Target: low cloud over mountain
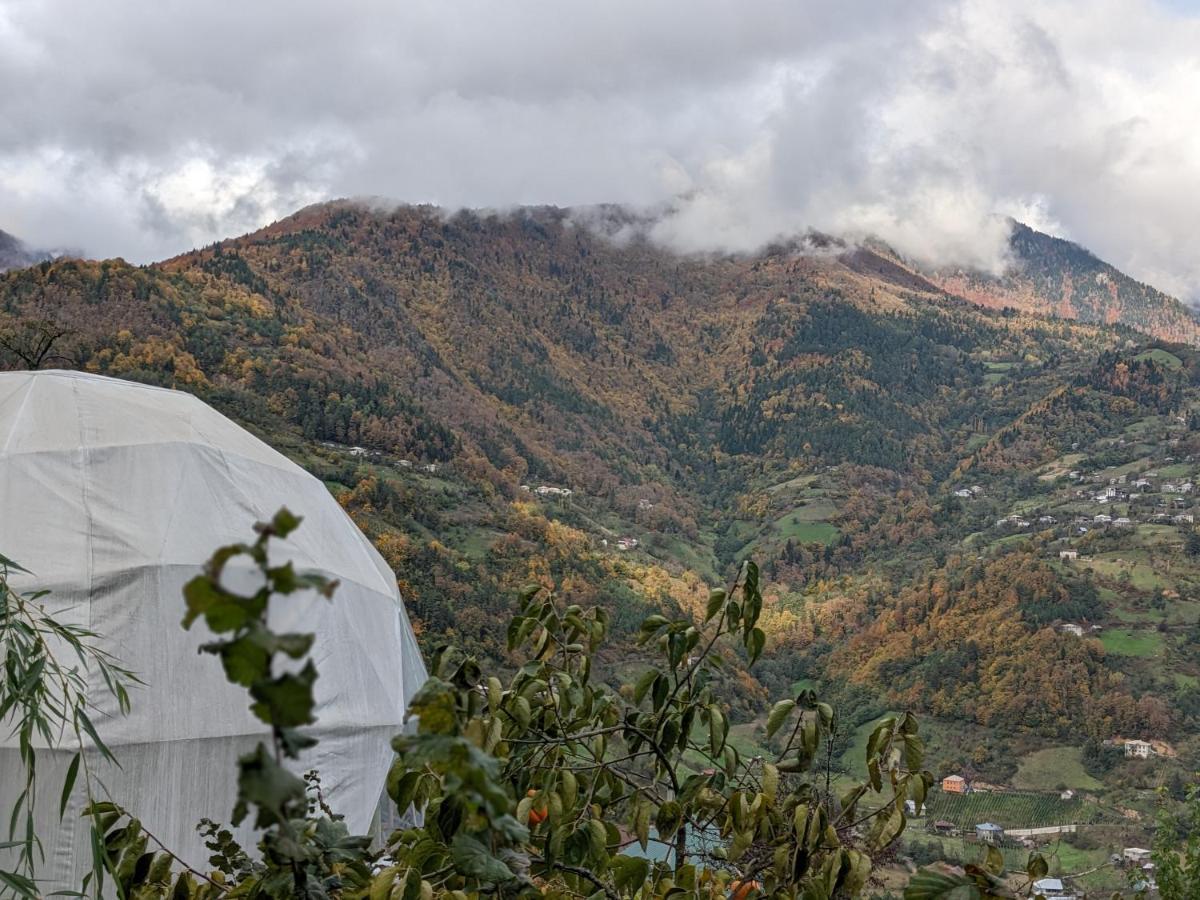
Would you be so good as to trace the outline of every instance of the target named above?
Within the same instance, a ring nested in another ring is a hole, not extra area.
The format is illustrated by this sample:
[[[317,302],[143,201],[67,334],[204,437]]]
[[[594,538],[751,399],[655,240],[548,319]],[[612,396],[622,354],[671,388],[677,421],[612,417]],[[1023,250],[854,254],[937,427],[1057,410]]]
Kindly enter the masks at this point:
[[[521,203],[674,205],[655,236],[681,249],[748,249],[805,229],[878,236],[915,261],[998,271],[1007,261],[1007,215],[1086,245],[1127,272],[1188,299],[1200,298],[1200,262],[1192,251],[1193,198],[1200,193],[1200,135],[1191,112],[1200,86],[1200,19],[1178,7],[1147,0],[1059,0],[1033,5],[984,0],[922,0],[901,6],[882,2],[609,4],[354,3],[308,9],[273,1],[249,5],[235,28],[200,6],[170,2],[147,7],[124,2],[69,10],[74,27],[64,32],[62,0],[0,8],[0,80],[23,88],[0,95],[0,196],[4,227],[40,244],[67,241],[95,255],[123,255],[142,262],[256,227],[310,201],[331,196],[380,195],[447,206],[497,207]]]

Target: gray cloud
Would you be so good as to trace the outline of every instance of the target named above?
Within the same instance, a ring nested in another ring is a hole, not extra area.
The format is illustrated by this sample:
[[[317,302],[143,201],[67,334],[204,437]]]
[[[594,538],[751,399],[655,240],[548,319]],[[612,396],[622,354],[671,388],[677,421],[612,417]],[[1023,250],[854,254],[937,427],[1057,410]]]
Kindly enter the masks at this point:
[[[1191,251],[1200,185],[1200,19],[1185,9],[1148,0],[1054,0],[1024,5],[992,0],[842,0],[564,4],[556,0],[302,3],[262,0],[232,9],[188,2],[78,4],[62,0],[0,0],[0,226],[40,246],[84,246],[90,253],[147,261],[257,227],[320,198],[365,195],[455,206],[674,202],[654,235],[683,250],[750,249],[809,227],[853,235],[877,234],[916,258],[938,264],[1003,265],[1004,214],[1078,240],[1130,272],[1183,296],[1200,299],[1200,257]]]

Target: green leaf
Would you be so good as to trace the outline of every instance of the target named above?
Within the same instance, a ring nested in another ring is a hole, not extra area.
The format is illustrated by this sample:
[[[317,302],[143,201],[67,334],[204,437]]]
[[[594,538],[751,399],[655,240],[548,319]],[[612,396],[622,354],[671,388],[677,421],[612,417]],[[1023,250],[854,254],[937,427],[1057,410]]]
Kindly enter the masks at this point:
[[[418,691],[409,704],[409,715],[418,717],[420,732],[426,734],[451,734],[457,731],[456,695],[452,686],[436,677],[430,677]]]
[[[705,622],[710,621],[723,607],[727,598],[726,591],[719,589],[715,589],[710,592],[706,610]]]
[[[272,680],[253,684],[250,688],[250,694],[257,701],[250,709],[265,723],[284,728],[292,728],[314,722],[313,710],[315,702],[312,687],[317,677],[317,670],[310,659],[300,673],[286,673]]]
[[[655,825],[659,838],[665,840],[671,838],[679,828],[682,821],[682,809],[679,803],[673,800],[668,800],[660,806],[655,819]]]
[[[749,658],[749,662],[752,666],[761,655],[765,647],[766,638],[765,633],[761,628],[755,627],[750,631],[746,641],[746,647]]]
[[[119,763],[107,746],[99,736],[95,728],[82,707],[75,708],[75,714],[80,725],[87,734],[91,737],[97,748],[106,759],[119,765]]]
[[[983,865],[986,870],[994,875],[1000,875],[1004,870],[1004,859],[1003,855],[997,847],[989,844],[986,849],[985,857]]]
[[[503,884],[515,881],[516,877],[504,862],[494,856],[486,846],[474,837],[461,832],[456,834],[450,846],[451,859],[459,873],[484,883]]]
[[[871,831],[869,840],[872,847],[877,850],[881,850],[887,847],[901,834],[905,826],[905,816],[896,803],[890,803],[877,817]]]
[[[40,895],[37,889],[37,885],[29,878],[21,874],[0,869],[0,883],[6,886],[18,895],[30,898],[38,898]]]
[[[285,538],[301,524],[303,518],[292,513],[285,507],[281,507],[275,514],[269,526],[270,533],[279,538]],[[257,530],[266,531],[261,524]]]
[[[983,894],[973,880],[964,875],[953,873],[947,873],[930,869],[920,869],[910,880],[904,891],[904,900],[983,900]]]
[[[60,820],[64,817],[65,813],[78,773],[82,753],[76,752],[72,758],[67,770],[61,794],[60,805]]]
[[[277,763],[268,753],[264,745],[260,742],[254,752],[239,758],[238,799],[232,819],[233,824],[237,825],[244,819],[248,805],[253,804],[257,809],[255,827],[261,829],[284,822],[307,806],[307,793],[304,781]]]
[[[762,788],[762,792],[772,804],[776,800],[780,779],[780,774],[779,770],[775,765],[768,763],[763,763]]]
[[[640,704],[659,674],[658,669],[650,668],[639,678],[635,685],[634,692],[634,702]]]
[[[768,738],[772,737],[779,729],[787,718],[795,708],[795,701],[789,699],[780,701],[773,706],[768,716],[766,729],[766,733]]]
[[[645,858],[628,856],[622,854],[613,857],[611,861],[614,877],[614,885],[618,893],[622,893],[631,888],[639,887],[645,884],[649,875],[649,860]]]
[[[1035,881],[1044,877],[1048,874],[1048,864],[1045,858],[1040,854],[1035,852],[1031,854],[1028,860],[1026,871],[1029,878]]]

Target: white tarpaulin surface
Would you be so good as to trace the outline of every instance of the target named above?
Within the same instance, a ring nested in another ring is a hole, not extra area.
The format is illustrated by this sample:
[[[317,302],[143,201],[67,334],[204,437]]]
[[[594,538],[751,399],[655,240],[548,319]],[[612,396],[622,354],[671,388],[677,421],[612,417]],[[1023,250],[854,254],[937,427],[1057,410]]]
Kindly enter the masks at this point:
[[[332,602],[308,593],[275,600],[270,621],[275,630],[315,633],[317,724],[306,731],[320,740],[294,770],[319,769],[326,798],[355,834],[368,831],[392,756],[388,739],[400,730],[407,702],[427,676],[391,570],[319,480],[191,395],[72,372],[0,373],[0,552],[35,573],[10,579],[14,589],[48,589],[47,610],[64,620],[82,623],[103,636],[102,645],[147,683],[132,690],[132,714],[122,717],[97,676],[89,686],[102,713],[93,720],[122,767],[102,767],[102,778],[113,798],[143,820],[147,829],[191,864],[204,868],[208,854],[194,828],[202,816],[227,824],[235,797],[236,757],[252,749],[266,730],[248,710],[247,692],[226,682],[218,658],[196,650],[212,636],[199,620],[188,632],[179,626],[185,611],[181,590],[218,546],[253,538],[252,526],[285,505],[305,520],[287,541],[271,541],[272,561],[292,560],[299,570],[318,570],[342,582]],[[52,768],[48,752],[40,755],[39,828],[45,844],[44,891],[77,887],[91,859],[79,790],[60,827],[57,807],[66,752]],[[0,804],[5,820],[23,780],[12,737],[0,732]],[[251,850],[254,834],[243,826],[235,835]]]

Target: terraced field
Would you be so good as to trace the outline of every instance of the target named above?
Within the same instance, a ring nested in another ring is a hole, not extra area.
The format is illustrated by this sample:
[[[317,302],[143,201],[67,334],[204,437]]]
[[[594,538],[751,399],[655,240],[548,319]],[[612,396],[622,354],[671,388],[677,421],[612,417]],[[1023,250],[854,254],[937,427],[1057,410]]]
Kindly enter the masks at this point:
[[[1101,810],[1093,804],[1075,798],[1064,800],[1054,793],[1022,792],[979,792],[967,794],[947,793],[939,790],[931,793],[927,800],[927,820],[943,820],[951,822],[960,830],[973,830],[976,824],[990,822],[1005,828],[1030,828],[1069,824],[1089,824],[1104,818]]]

